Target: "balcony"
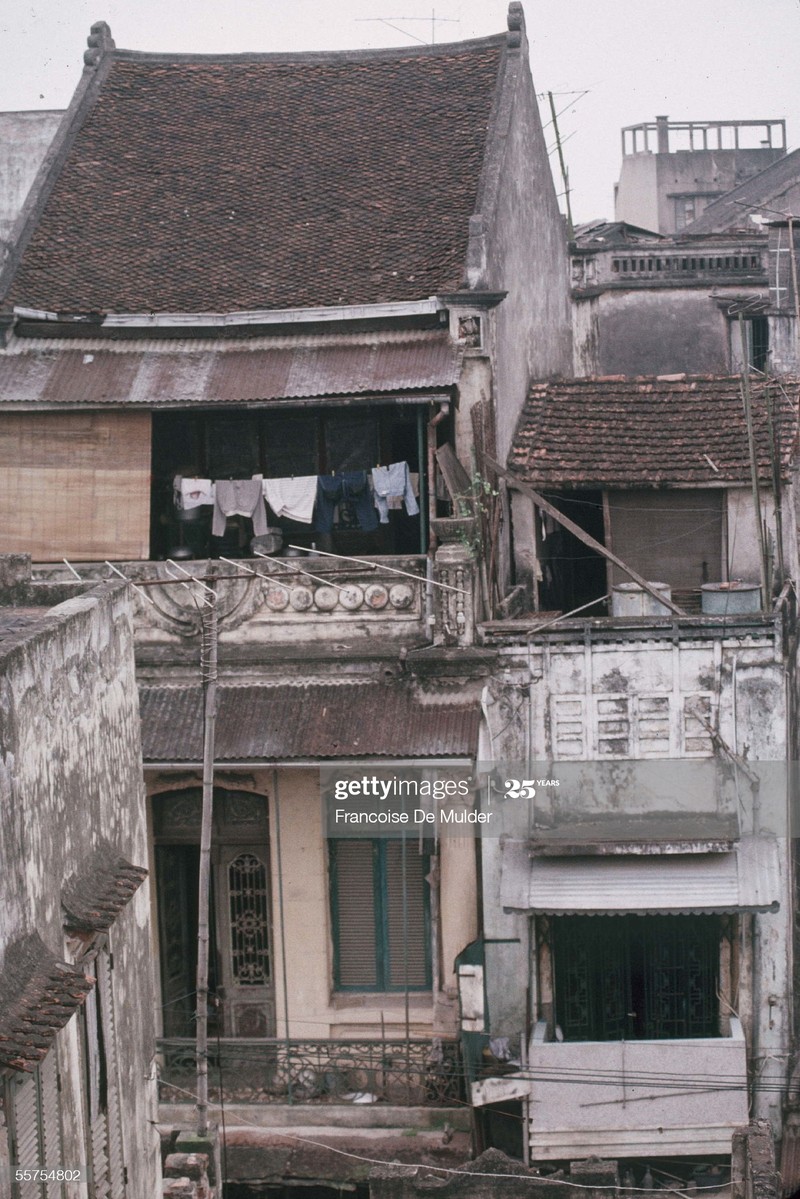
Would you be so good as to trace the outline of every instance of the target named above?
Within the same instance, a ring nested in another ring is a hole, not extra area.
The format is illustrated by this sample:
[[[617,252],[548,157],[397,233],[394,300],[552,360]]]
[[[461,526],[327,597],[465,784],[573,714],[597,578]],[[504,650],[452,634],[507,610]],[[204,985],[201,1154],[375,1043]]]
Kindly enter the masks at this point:
[[[593,1155],[612,1157],[729,1154],[733,1131],[748,1121],[746,1045],[740,1022],[732,1017],[730,1036],[715,1038],[606,1042],[548,1042],[544,1022],[537,1023],[529,1047],[527,1067],[517,1075],[474,1083],[471,1096],[476,1106],[519,1097],[524,1090],[529,1103],[529,1137],[531,1161],[558,1160]]]
[[[381,1102],[402,1106],[463,1106],[464,1091],[459,1043],[438,1039],[430,1040],[349,1040],[221,1039],[209,1048],[209,1098],[215,1103],[295,1105],[370,1104]],[[160,1070],[159,1093],[162,1104],[193,1103],[196,1081],[195,1041],[175,1038],[159,1040]]]

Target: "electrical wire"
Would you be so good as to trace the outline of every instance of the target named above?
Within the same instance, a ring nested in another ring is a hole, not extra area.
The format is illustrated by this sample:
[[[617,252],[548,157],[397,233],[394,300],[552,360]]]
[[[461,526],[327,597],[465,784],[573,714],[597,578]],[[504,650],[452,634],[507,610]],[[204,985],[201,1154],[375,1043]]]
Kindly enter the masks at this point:
[[[496,1172],[467,1171],[463,1168],[436,1166],[423,1163],[399,1163],[393,1159],[377,1159],[329,1145],[314,1139],[287,1132],[282,1127],[276,1135],[283,1139],[295,1141],[373,1166],[401,1165],[406,1169],[410,1168],[435,1172],[443,1175],[472,1178],[479,1177],[495,1179],[513,1179],[518,1182],[521,1175]],[[530,1177],[538,1183],[551,1183],[561,1186],[567,1185],[575,1189],[591,1191],[612,1191],[616,1193],[627,1191],[641,1193],[642,1188],[611,1185],[582,1184],[563,1178],[555,1178],[531,1173]],[[263,1132],[264,1125],[238,1115],[239,1124],[258,1129]],[[692,1194],[703,1191],[719,1191],[718,1184],[708,1186],[692,1186]],[[169,1083],[175,1089],[194,1099],[193,1093]],[[220,1106],[209,1099],[209,1107]]]

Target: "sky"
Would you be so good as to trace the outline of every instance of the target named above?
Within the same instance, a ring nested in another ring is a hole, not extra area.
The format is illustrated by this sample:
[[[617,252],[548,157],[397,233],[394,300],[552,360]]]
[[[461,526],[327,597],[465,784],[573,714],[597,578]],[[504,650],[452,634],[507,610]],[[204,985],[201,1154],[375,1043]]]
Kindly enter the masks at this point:
[[[546,91],[554,92],[575,221],[613,216],[613,186],[621,166],[620,128],[666,114],[673,120],[787,119],[788,149],[800,146],[800,71],[796,68],[800,36],[800,0],[568,0],[525,0],[534,84],[543,102],[543,124],[551,121]],[[94,0],[0,0],[0,111],[66,107],[80,76],[85,40],[93,20],[107,20],[118,47],[137,50],[210,53],[315,50],[407,45],[431,40],[432,21],[437,43],[495,34],[506,29],[507,0]],[[563,188],[555,154],[550,157],[559,193]],[[545,130],[549,148],[555,149],[552,124]]]

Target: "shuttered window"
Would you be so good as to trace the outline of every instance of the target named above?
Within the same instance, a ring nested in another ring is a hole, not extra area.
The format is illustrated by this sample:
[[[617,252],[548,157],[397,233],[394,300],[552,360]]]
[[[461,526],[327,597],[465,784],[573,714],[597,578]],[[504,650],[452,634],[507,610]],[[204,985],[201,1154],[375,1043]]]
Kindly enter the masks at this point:
[[[428,990],[431,984],[429,895],[425,878],[429,869],[429,855],[420,853],[416,844],[397,840],[376,839],[333,841],[330,846],[332,923],[334,947],[334,981],[337,989],[385,991]]]
[[[59,1199],[62,1194],[62,1183],[56,1180],[33,1179],[18,1181],[13,1177],[16,1170],[56,1169],[63,1164],[61,1129],[61,1115],[57,1053],[54,1046],[32,1075],[24,1077],[21,1082],[9,1081],[6,1100],[7,1104],[10,1148],[9,1161],[14,1199]]]
[[[98,986],[88,995],[82,1012],[91,1145],[91,1173],[95,1199],[123,1199],[126,1194],[114,1014],[111,957],[102,950],[94,963]]]

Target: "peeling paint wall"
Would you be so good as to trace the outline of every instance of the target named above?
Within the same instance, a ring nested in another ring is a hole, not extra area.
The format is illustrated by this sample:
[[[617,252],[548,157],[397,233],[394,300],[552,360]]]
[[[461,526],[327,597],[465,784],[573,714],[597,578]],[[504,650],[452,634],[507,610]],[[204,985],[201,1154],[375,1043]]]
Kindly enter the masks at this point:
[[[703,720],[708,719],[734,751],[759,765],[769,783],[754,797],[748,785],[734,798],[742,833],[776,839],[780,864],[780,910],[743,916],[737,1011],[744,1025],[752,1067],[771,1081],[755,1094],[755,1111],[779,1132],[787,1060],[792,1044],[792,904],[788,873],[788,783],[785,765],[792,752],[787,666],[780,641],[769,630],[749,637],[725,635],[699,641],[689,636],[616,639],[610,628],[608,638],[568,644],[542,634],[530,647],[503,648],[495,676],[484,698],[488,741],[496,762],[603,763],[580,792],[583,812],[561,810],[556,792],[537,798],[546,816],[563,822],[615,812],[626,816],[647,811],[653,796],[644,795],[636,762],[713,761],[715,749]],[[487,959],[487,984],[492,1035],[515,1035],[547,1008],[548,995],[537,996],[536,946],[527,946],[532,924],[528,916],[504,912],[499,892],[506,864],[501,840],[485,838],[483,845],[482,873],[486,937],[511,939]],[[718,802],[711,791],[687,804],[678,787],[666,787],[667,811],[684,812],[712,811]]]
[[[134,671],[132,617],[123,585],[108,584],[53,608],[35,629],[0,641],[0,786],[4,817],[0,825],[0,909],[4,913],[0,951],[0,970],[6,946],[35,929],[56,958],[73,961],[74,942],[67,943],[62,923],[61,890],[72,876],[86,871],[93,852],[103,839],[130,862],[143,866],[148,860],[138,712]],[[158,1137],[150,1121],[155,1118],[153,989],[149,960],[149,888],[146,880],[110,929],[109,946],[114,962],[112,979],[120,1069],[120,1100],[131,1195],[156,1195],[159,1180]],[[72,1019],[58,1038],[66,1120],[64,1166],[86,1163],[79,1077],[83,1069],[77,1017]]]
[[[14,223],[20,212],[38,170],[63,116],[63,111],[44,110],[0,113],[0,251],[9,239]]]

